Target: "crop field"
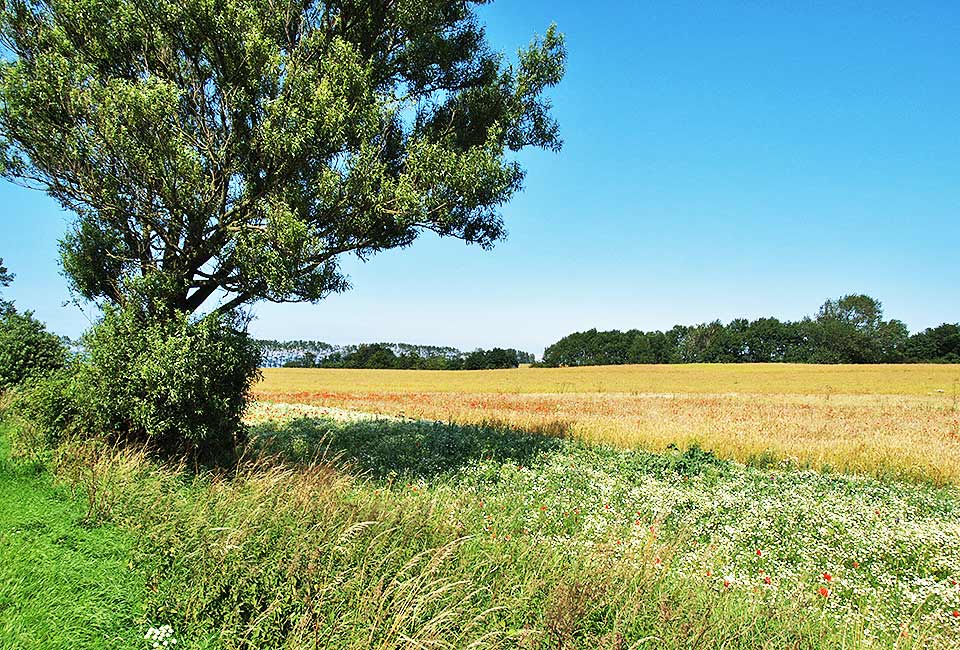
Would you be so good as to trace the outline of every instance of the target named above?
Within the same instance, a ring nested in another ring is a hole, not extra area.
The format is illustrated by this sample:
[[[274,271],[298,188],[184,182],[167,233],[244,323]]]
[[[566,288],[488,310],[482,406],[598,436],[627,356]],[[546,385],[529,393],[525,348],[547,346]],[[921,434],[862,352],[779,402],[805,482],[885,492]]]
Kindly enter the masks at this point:
[[[684,449],[695,443],[717,455],[756,466],[776,464],[946,484],[960,482],[960,365],[925,365],[826,366],[772,364],[733,364],[721,365],[626,366],[453,372],[439,371],[307,369],[267,369],[255,395],[262,401],[318,405],[358,411],[466,424],[501,423],[522,429],[559,431],[590,442],[657,451],[673,446]]]

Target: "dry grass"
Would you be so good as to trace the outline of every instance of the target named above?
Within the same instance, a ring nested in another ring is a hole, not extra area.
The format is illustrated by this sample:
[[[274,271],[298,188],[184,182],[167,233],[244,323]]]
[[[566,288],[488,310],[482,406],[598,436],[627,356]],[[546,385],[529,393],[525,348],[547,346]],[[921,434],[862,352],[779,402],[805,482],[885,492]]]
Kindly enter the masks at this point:
[[[465,372],[271,369],[257,388],[258,398],[271,401],[303,402],[377,413],[469,423],[497,420],[522,428],[557,423],[586,440],[657,450],[673,444],[683,447],[695,442],[725,457],[751,463],[773,458],[791,460],[799,465],[951,483],[960,482],[960,365],[855,366],[771,365],[695,365],[691,366],[634,366]]]

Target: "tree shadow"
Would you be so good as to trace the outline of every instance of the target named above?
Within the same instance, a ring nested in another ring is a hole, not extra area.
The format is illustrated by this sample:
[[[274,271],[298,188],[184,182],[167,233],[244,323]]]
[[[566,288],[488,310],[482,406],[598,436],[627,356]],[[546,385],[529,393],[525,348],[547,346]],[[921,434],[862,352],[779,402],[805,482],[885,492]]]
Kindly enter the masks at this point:
[[[523,430],[495,421],[477,425],[464,425],[415,420],[370,419],[343,422],[328,418],[314,418],[304,417],[283,422],[271,421],[251,427],[250,445],[255,453],[280,457],[290,462],[303,463],[326,459],[342,462],[353,470],[378,479],[401,475],[427,478],[453,472],[477,460],[485,459],[531,466],[539,456],[559,449],[568,435],[568,425],[559,422],[544,424],[532,430]]]

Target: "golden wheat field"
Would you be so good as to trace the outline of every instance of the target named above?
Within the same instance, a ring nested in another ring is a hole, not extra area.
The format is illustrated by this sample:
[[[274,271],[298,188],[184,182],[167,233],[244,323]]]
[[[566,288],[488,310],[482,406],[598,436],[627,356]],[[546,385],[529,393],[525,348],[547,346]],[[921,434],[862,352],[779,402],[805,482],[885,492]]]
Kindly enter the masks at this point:
[[[365,412],[466,423],[500,422],[527,429],[559,429],[588,441],[658,450],[672,444],[683,447],[696,443],[724,457],[746,462],[784,462],[814,468],[927,480],[940,484],[960,482],[960,365],[865,365],[711,364],[702,365],[631,366],[473,371],[352,370],[330,369],[266,369],[255,393],[260,401],[315,404]]]

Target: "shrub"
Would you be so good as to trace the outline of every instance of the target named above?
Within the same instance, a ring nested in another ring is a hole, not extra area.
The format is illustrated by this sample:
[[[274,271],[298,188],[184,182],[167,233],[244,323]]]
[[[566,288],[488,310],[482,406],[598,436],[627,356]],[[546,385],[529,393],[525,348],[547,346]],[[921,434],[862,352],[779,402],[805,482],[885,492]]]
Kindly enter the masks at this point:
[[[24,421],[17,428],[16,442],[22,455],[42,455],[57,445],[74,430],[82,425],[84,419],[80,410],[75,383],[75,368],[67,366],[46,374],[29,377],[13,393],[9,402],[9,411]]]
[[[63,366],[66,360],[66,351],[59,338],[47,331],[43,323],[33,317],[31,312],[20,313],[12,309],[0,309],[0,392],[22,383],[31,376],[48,372]]]
[[[183,313],[164,321],[148,320],[132,310],[109,310],[102,321],[84,337],[86,355],[77,367],[75,392],[87,427],[94,433],[104,432],[126,441],[145,442],[152,448],[167,454],[187,454],[205,460],[218,460],[234,450],[243,435],[242,417],[250,387],[258,375],[259,351],[252,339],[233,322],[221,317],[209,316],[195,322]]]

